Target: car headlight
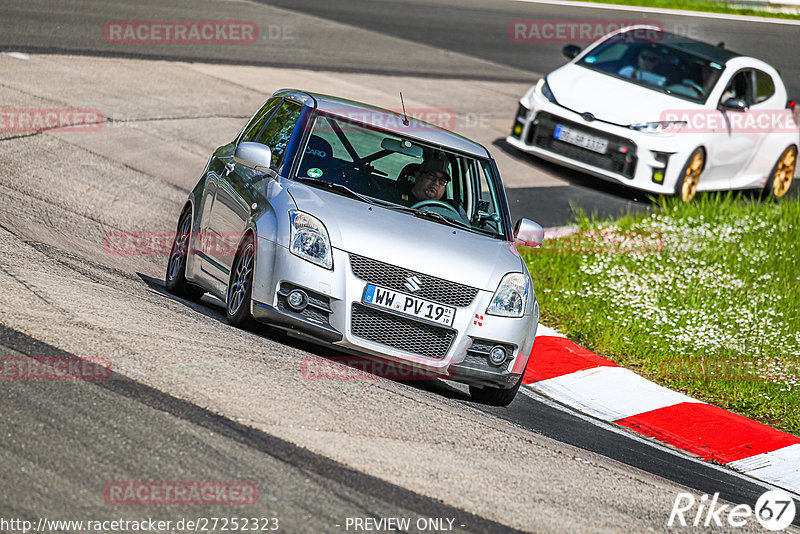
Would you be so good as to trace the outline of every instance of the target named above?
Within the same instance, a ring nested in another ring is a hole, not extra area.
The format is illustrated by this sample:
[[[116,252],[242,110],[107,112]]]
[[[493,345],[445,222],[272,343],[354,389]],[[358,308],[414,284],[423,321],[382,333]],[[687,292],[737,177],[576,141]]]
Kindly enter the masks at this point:
[[[325,226],[315,217],[307,213],[292,209],[289,213],[291,230],[290,239],[290,252],[312,263],[319,265],[328,269],[332,269],[333,262],[329,236]]]
[[[658,121],[656,122],[638,123],[630,125],[630,128],[645,133],[675,133],[688,123],[685,121]]]
[[[486,311],[487,314],[509,317],[519,317],[523,316],[526,308],[529,290],[528,278],[523,273],[509,273],[504,276],[499,285]]]
[[[546,78],[541,78],[536,86],[537,93],[544,97],[549,101],[553,103],[557,103],[553,93],[550,88]]]

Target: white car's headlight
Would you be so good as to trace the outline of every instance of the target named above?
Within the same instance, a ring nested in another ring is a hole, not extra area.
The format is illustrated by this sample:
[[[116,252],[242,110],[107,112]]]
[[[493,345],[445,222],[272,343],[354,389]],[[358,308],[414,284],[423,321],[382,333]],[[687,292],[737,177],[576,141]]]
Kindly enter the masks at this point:
[[[291,230],[289,250],[294,254],[308,261],[332,270],[333,262],[329,236],[325,226],[315,217],[307,213],[293,209],[289,213]]]
[[[659,121],[655,122],[639,123],[630,125],[630,128],[645,133],[675,133],[688,123],[685,121]]]
[[[529,290],[528,278],[523,273],[509,273],[504,276],[499,285],[486,311],[487,314],[509,317],[520,317],[524,315],[528,298]]]
[[[546,78],[541,78],[535,87],[538,94],[542,96],[552,103],[557,103],[554,94],[550,88]]]

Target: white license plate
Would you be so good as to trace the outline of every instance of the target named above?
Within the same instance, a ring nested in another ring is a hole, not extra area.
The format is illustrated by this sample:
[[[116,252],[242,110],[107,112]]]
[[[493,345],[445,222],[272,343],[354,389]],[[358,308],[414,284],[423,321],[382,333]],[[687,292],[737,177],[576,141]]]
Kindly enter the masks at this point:
[[[578,146],[603,154],[607,153],[608,140],[590,135],[561,125],[557,125],[554,134],[554,138]]]
[[[446,306],[423,299],[371,284],[367,284],[362,302],[409,316],[434,322],[449,327],[454,323],[455,308]]]

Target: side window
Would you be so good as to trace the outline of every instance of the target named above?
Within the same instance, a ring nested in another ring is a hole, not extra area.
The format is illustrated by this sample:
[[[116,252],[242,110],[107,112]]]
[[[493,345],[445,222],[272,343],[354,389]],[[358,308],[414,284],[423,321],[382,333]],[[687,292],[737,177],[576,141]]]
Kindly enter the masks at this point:
[[[272,151],[272,165],[277,167],[281,163],[295,126],[302,112],[303,106],[289,101],[284,101],[272,116],[268,122],[254,138],[254,142],[258,142],[270,147]]]
[[[282,99],[279,97],[275,97],[268,100],[245,128],[242,136],[239,142],[252,142],[258,133],[263,127],[269,119],[272,114],[279,105]]]
[[[730,98],[735,98],[744,100],[747,105],[752,105],[751,90],[752,71],[746,70],[736,73],[729,83],[722,95],[721,102],[723,102]]]
[[[770,98],[775,93],[775,87],[772,78],[767,74],[761,71],[755,70],[755,103],[757,104]]]

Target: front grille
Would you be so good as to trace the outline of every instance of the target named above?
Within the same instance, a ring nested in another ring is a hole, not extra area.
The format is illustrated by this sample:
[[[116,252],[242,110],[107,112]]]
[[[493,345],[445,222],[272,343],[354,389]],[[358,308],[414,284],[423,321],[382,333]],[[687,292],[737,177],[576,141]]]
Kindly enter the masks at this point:
[[[631,140],[589,127],[585,125],[562,119],[546,112],[540,112],[530,127],[526,140],[527,144],[537,146],[549,151],[599,168],[617,173],[627,178],[633,178],[637,161],[636,144]],[[564,142],[554,137],[555,129],[559,124],[588,134],[608,140],[608,149],[606,153],[602,154]]]
[[[365,281],[404,293],[410,293],[404,285],[407,277],[415,276],[421,281],[421,288],[413,294],[421,298],[457,307],[465,307],[470,305],[478,293],[478,289],[402,268],[351,253],[350,258],[351,267],[354,275]]]
[[[353,335],[381,344],[426,357],[440,359],[445,357],[456,336],[456,331],[435,326],[387,313],[382,312],[354,302],[351,309],[351,327]]]

